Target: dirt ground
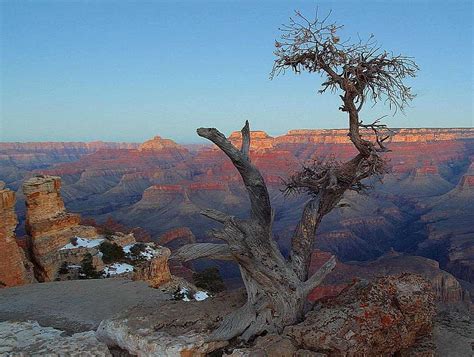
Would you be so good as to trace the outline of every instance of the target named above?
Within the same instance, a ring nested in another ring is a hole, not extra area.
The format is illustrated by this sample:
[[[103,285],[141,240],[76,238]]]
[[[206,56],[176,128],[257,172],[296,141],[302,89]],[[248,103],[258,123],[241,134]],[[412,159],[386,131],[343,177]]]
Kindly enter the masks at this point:
[[[164,293],[159,290],[150,288],[144,282],[116,279],[101,279],[99,280],[81,280],[33,284],[5,289],[0,289],[0,321],[14,320],[18,321],[35,320],[43,326],[49,326],[72,333],[96,329],[101,321],[118,313],[136,306],[159,306],[159,302],[171,298],[168,294]]]

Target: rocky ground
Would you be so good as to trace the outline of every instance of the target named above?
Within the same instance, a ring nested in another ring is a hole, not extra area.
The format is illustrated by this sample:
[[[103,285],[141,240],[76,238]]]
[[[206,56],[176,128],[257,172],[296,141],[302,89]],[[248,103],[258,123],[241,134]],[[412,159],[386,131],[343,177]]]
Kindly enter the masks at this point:
[[[0,353],[30,352],[34,354],[64,352],[77,345],[83,345],[84,355],[109,355],[103,346],[115,344],[135,355],[180,356],[205,356],[206,352],[218,347],[205,341],[206,335],[217,326],[224,316],[244,303],[245,299],[242,291],[221,294],[211,300],[186,302],[170,300],[171,296],[159,290],[150,288],[143,282],[118,279],[83,280],[34,284],[0,290]],[[426,295],[423,289],[412,291],[410,287],[422,286],[411,282],[412,276],[402,277],[396,279],[379,279],[376,284],[360,285],[344,297],[323,303],[316,311],[308,313],[314,318],[326,321],[337,311],[341,324],[355,331],[349,334],[344,327],[344,338],[321,327],[318,333],[322,335],[329,333],[323,340],[327,342],[323,349],[331,350],[343,343],[350,334],[350,342],[365,341],[361,346],[372,345],[385,348],[384,335],[390,331],[403,331],[400,336],[421,331],[428,321],[429,314],[422,309]],[[426,352],[436,349],[436,356],[453,357],[473,356],[474,326],[471,314],[462,305],[455,308],[452,304],[449,309],[439,306],[431,337],[426,344],[416,343],[416,350],[402,351],[401,356],[434,356]],[[315,333],[313,326],[308,331],[309,321],[290,328],[285,336],[269,335],[258,340],[254,348],[234,350],[234,356],[252,356],[251,351],[263,352],[258,356],[303,356],[308,350],[299,349],[293,345],[298,339],[290,336],[308,336]],[[364,334],[367,328],[378,332],[379,339],[367,339]],[[321,341],[310,347],[307,340],[303,345],[308,348],[320,350]],[[350,316],[362,314],[370,318],[359,319]],[[358,295],[367,303],[359,304]],[[381,324],[372,323],[380,318]],[[222,353],[230,352],[227,346]],[[101,354],[90,353],[101,350]],[[22,323],[5,322],[14,320]],[[117,356],[117,349],[111,352]]]
[[[42,327],[36,322],[28,321],[26,322],[0,322],[0,355],[5,356],[73,356],[111,356],[109,349],[105,344],[98,341],[93,331],[73,334],[72,336],[64,336],[63,331],[48,327]]]
[[[160,302],[170,298],[170,295],[158,290],[149,288],[145,282],[116,279],[101,279],[99,280],[82,280],[33,284],[5,289],[0,289],[0,321],[13,320],[21,321],[36,320],[43,326],[50,326],[70,333],[74,333],[97,329],[101,321],[136,306],[154,306],[159,309]]]

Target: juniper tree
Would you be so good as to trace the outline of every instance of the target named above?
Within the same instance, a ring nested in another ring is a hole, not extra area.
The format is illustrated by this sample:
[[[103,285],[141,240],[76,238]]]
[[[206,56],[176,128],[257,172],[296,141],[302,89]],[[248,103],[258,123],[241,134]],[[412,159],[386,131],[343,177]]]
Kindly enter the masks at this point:
[[[335,266],[335,256],[331,257],[314,275],[308,276],[311,254],[318,228],[323,218],[336,207],[345,192],[351,190],[360,191],[365,189],[364,179],[384,173],[386,164],[381,155],[388,150],[385,144],[392,133],[378,120],[365,124],[359,114],[365,103],[383,101],[394,111],[401,110],[415,97],[404,81],[407,77],[414,77],[418,67],[411,58],[381,50],[371,37],[366,41],[341,40],[339,33],[342,26],[328,22],[328,18],[309,20],[298,11],[288,24],[281,27],[281,38],[275,42],[275,58],[271,78],[289,71],[296,73],[305,72],[320,74],[323,78],[319,93],[328,91],[338,94],[341,100],[340,110],[348,115],[348,136],[358,154],[349,161],[323,160],[317,161],[295,173],[287,180],[284,190],[287,194],[296,193],[306,193],[309,198],[304,207],[301,218],[293,234],[289,256],[284,258],[276,243],[272,231],[273,213],[267,187],[261,173],[250,159],[250,130],[248,121],[243,128],[241,148],[237,148],[216,128],[198,128],[198,135],[209,140],[219,147],[231,161],[241,176],[250,200],[250,219],[243,219],[211,209],[203,210],[203,215],[220,223],[223,227],[209,232],[213,237],[222,240],[225,244],[201,243],[186,245],[177,251],[176,256],[186,260],[205,258],[230,260],[238,263],[247,293],[247,303],[225,318],[220,327],[211,334],[210,340],[226,340],[236,337],[247,340],[263,333],[280,333],[284,327],[298,322],[303,316],[305,302],[309,294]]]

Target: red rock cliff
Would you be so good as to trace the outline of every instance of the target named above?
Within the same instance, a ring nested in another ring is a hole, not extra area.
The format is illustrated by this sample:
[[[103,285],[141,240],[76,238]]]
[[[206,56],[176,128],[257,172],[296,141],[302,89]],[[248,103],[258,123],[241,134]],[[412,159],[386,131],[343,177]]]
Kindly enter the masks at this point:
[[[15,202],[15,192],[5,189],[3,182],[0,182],[0,287],[4,286],[8,287],[25,284],[31,282],[25,264],[26,260],[22,251],[16,242],[14,233],[17,223],[17,217],[14,210]]]
[[[48,281],[53,280],[58,265],[57,254],[58,250],[70,242],[70,239],[75,236],[86,237],[92,237],[97,235],[96,229],[92,227],[80,225],[80,215],[66,212],[63,201],[60,194],[61,181],[60,177],[52,176],[38,176],[25,181],[23,188],[23,192],[25,196],[27,209],[26,220],[26,230],[30,238],[30,245],[37,264],[39,269],[42,270],[43,280]]]

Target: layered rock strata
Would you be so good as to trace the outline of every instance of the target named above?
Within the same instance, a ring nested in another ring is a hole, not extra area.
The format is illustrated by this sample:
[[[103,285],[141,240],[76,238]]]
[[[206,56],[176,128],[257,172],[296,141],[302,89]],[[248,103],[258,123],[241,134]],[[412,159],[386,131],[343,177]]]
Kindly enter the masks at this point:
[[[135,268],[133,280],[141,280],[146,282],[150,287],[157,288],[170,281],[172,278],[168,264],[168,258],[170,257],[171,253],[170,249],[163,247],[155,247],[154,257],[144,262]]]
[[[45,281],[49,281],[54,280],[57,271],[61,262],[58,256],[60,249],[67,245],[73,237],[89,238],[97,237],[97,230],[93,227],[80,225],[80,216],[77,214],[67,213],[60,193],[61,181],[60,177],[52,176],[37,176],[26,181],[23,186],[23,192],[25,196],[27,209],[26,220],[26,230],[29,236],[29,244],[34,261],[37,267],[39,279]]]
[[[28,264],[23,251],[18,245],[16,241],[14,232],[17,224],[17,217],[14,210],[15,202],[15,193],[9,189],[5,189],[3,182],[0,182],[0,287],[7,287],[25,284],[31,282],[32,278],[28,272],[26,265]]]

